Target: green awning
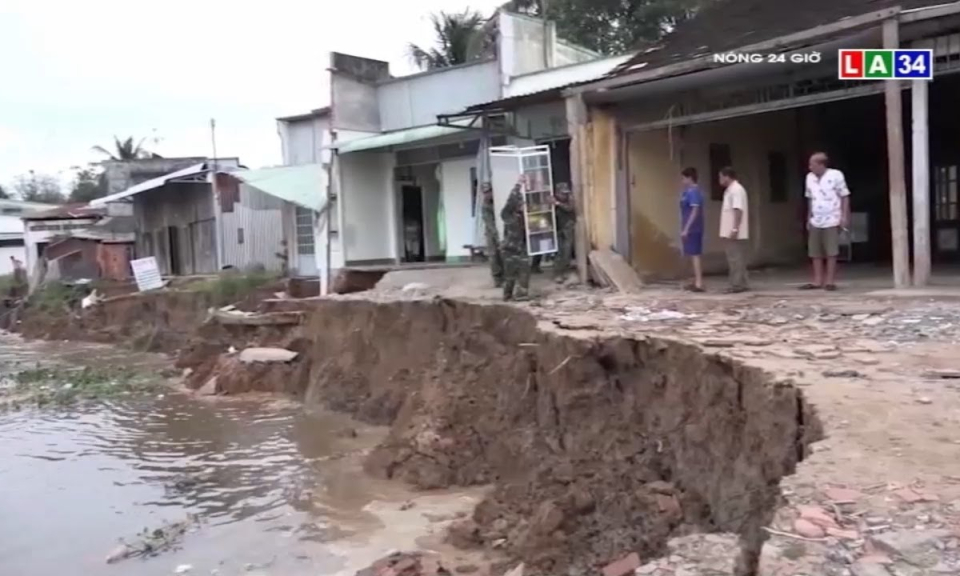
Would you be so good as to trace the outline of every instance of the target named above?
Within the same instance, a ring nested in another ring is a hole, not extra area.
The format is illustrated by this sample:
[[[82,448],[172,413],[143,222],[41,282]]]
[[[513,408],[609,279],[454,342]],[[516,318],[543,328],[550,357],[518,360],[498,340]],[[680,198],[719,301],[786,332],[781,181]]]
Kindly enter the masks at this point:
[[[451,123],[455,126],[448,126],[432,125],[395,131],[348,141],[333,147],[341,154],[363,151],[370,151],[423,142],[446,137],[465,134],[471,121],[469,119],[461,122]]]
[[[269,195],[305,208],[320,211],[326,203],[327,197],[327,170],[320,164],[306,164],[302,165],[275,167],[252,170],[231,171],[229,174],[244,183]]]

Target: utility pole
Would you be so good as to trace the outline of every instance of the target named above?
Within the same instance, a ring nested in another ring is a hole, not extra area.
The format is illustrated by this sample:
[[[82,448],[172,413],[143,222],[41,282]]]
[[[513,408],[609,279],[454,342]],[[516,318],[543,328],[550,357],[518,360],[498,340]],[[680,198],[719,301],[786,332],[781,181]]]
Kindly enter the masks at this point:
[[[215,222],[215,231],[217,243],[217,252],[216,254],[218,270],[222,270],[225,264],[224,237],[223,232],[222,211],[222,207],[219,189],[217,181],[218,162],[217,158],[216,137],[215,132],[216,128],[215,119],[211,118],[210,123],[212,150],[213,157],[212,158],[211,182]]]
[[[550,32],[550,24],[547,12],[548,4],[548,0],[540,0],[540,6],[541,16],[543,20],[543,50],[544,68],[545,70],[551,68],[553,44]]]

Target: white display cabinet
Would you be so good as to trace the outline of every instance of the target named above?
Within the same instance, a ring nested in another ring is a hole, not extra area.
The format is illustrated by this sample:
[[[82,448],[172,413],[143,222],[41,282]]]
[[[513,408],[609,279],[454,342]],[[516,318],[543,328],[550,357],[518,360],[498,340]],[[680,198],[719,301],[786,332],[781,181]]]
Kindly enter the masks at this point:
[[[524,215],[528,255],[532,256],[550,254],[557,252],[558,244],[555,206],[553,202],[554,194],[549,146],[518,147],[514,146],[503,146],[490,148],[490,155],[499,158],[510,158],[516,161],[519,174],[524,183],[521,190],[524,202]]]

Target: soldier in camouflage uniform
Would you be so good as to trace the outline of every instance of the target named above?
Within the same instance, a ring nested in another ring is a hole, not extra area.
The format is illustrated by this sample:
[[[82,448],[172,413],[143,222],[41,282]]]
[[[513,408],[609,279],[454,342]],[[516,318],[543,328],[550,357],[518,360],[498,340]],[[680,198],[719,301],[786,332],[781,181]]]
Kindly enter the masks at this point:
[[[491,273],[496,287],[502,287],[504,280],[504,268],[498,231],[496,226],[494,201],[491,183],[485,182],[482,186],[482,205],[481,209],[486,241],[486,253],[490,263]]]
[[[525,222],[524,217],[524,201],[521,191],[521,183],[518,183],[511,192],[501,213],[504,226],[504,238],[501,246],[505,274],[503,288],[504,300],[524,300],[528,298],[530,274],[530,260],[528,254]]]
[[[576,210],[573,196],[567,183],[559,183],[556,188],[554,201],[555,205],[558,245],[558,251],[554,263],[554,274],[556,283],[563,283],[569,271],[575,239]]]

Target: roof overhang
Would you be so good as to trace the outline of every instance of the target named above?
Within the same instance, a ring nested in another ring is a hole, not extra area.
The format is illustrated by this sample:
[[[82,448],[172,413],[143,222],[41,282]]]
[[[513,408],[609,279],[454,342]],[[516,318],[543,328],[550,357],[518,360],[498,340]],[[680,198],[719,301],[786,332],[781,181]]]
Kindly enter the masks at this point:
[[[411,147],[445,143],[451,140],[455,141],[463,138],[464,132],[473,130],[472,122],[468,120],[458,120],[449,124],[442,125],[438,124],[400,130],[352,140],[331,146],[341,154],[346,154],[364,151],[368,152],[390,150],[406,147]]]
[[[613,103],[642,98],[648,98],[714,86],[736,86],[742,89],[754,82],[758,83],[775,76],[793,77],[800,80],[804,75],[822,75],[823,69],[837,70],[838,49],[849,48],[879,48],[883,44],[879,28],[872,27],[863,30],[853,31],[839,37],[835,36],[823,43],[781,48],[786,60],[782,63],[747,63],[717,66],[650,81],[597,90],[583,95],[584,99],[591,103]],[[824,59],[817,65],[800,65],[790,62],[791,53],[806,54],[813,51],[820,52]]]
[[[761,42],[736,48],[735,52],[748,53],[768,53],[781,52],[814,46],[826,39],[847,32],[877,27],[885,20],[899,16],[901,11],[899,6],[868,13]],[[607,91],[631,85],[649,82],[716,68],[731,67],[715,62],[715,55],[711,53],[668,65],[651,68],[646,68],[642,62],[634,65],[609,78],[573,87],[565,91],[565,95],[575,96],[594,92]],[[644,67],[639,70],[631,71],[638,67]],[[759,68],[765,67],[754,65]]]
[[[166,175],[143,182],[127,189],[121,192],[96,199],[88,204],[93,207],[101,207],[113,202],[132,201],[132,197],[136,195],[144,192],[162,187],[172,181],[181,180],[189,178],[194,178],[208,173],[208,167],[207,163],[200,163],[171,173]]]
[[[252,170],[230,171],[225,173],[241,182],[278,199],[312,210],[320,211],[327,202],[327,168],[320,164],[306,164],[302,165],[274,167]]]

